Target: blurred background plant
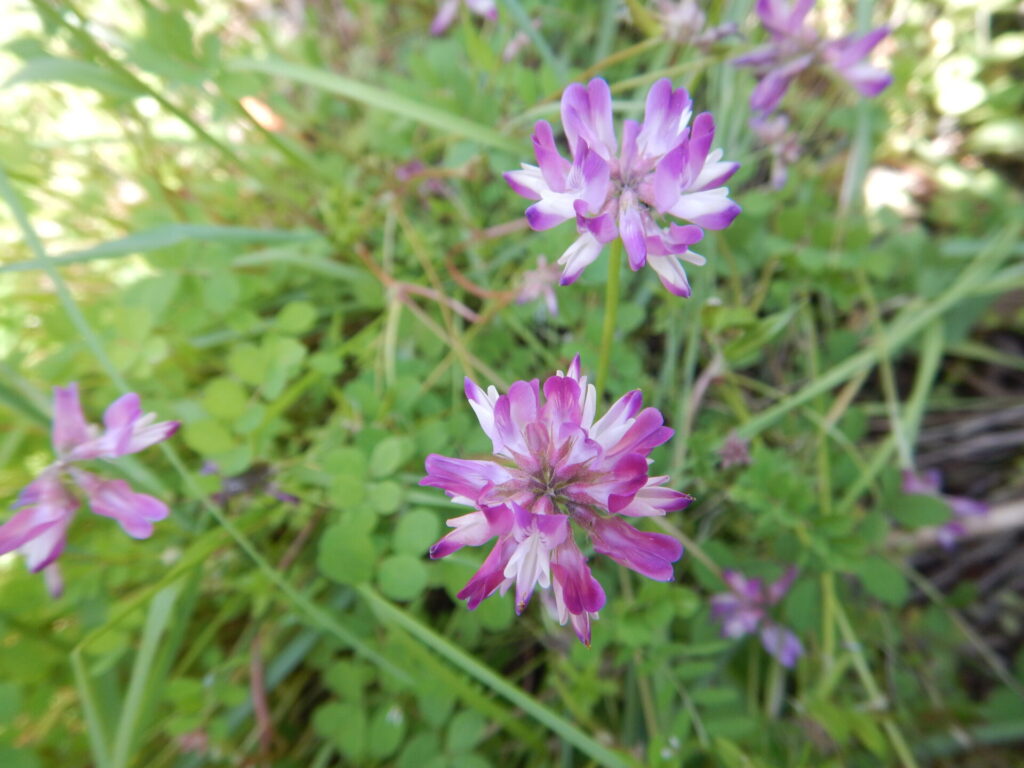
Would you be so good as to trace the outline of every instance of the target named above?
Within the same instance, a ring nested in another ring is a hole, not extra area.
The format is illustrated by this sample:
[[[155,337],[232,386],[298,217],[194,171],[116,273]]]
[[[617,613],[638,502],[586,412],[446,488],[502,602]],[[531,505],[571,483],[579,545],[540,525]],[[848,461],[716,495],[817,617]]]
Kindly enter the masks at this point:
[[[500,0],[496,22],[462,9],[444,37],[428,34],[435,3],[226,0],[6,0],[2,44],[0,267],[0,497],[8,499],[49,461],[49,389],[76,380],[92,414],[130,386],[159,415],[184,422],[172,448],[110,468],[171,505],[172,514],[144,544],[110,534],[103,522],[79,516],[62,562],[67,588],[58,601],[12,555],[0,559],[0,764],[7,768],[62,765],[133,766],[278,765],[1018,766],[1024,754],[1024,572],[1018,552],[1024,538],[1024,266],[1020,241],[1024,20],[1019,4],[1002,0],[818,0],[815,23],[832,38],[887,22],[895,30],[875,51],[895,82],[872,102],[811,73],[798,79],[783,102],[788,134],[750,127],[751,74],[728,63],[763,38],[747,1],[702,3],[704,34],[679,3]],[[520,200],[499,176],[531,156],[528,134],[535,119],[556,120],[563,86],[598,74],[610,80],[619,113],[637,117],[648,84],[667,75],[716,116],[716,143],[743,166],[729,187],[744,211],[728,231],[706,235],[691,300],[670,297],[648,273],[626,273],[608,392],[641,387],[678,433],[654,454],[656,469],[698,500],[657,527],[695,543],[670,585],[645,582],[609,563],[594,564],[610,596],[587,650],[535,606],[516,620],[511,599],[490,598],[471,614],[453,599],[483,553],[424,559],[452,511],[443,495],[417,487],[425,453],[473,456],[490,450],[462,395],[462,375],[499,386],[598,358],[605,276],[599,265],[557,293],[557,315],[538,285],[538,255],[562,253],[572,232],[527,233]],[[723,568],[774,581],[792,564],[800,574],[774,616],[800,638],[806,655],[788,672],[753,639],[723,639],[708,607]],[[902,492],[900,470],[942,470],[944,493],[989,504],[950,550],[938,544],[953,511],[942,496]]]

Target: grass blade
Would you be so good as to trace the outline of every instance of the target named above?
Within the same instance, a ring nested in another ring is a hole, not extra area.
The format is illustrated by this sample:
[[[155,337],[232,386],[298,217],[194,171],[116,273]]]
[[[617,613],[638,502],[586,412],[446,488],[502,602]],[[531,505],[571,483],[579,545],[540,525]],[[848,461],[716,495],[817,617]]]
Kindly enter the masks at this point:
[[[46,258],[45,263],[39,257],[1,266],[0,272],[20,272],[41,269],[48,265],[57,266],[115,258],[157,250],[189,242],[292,243],[318,240],[320,236],[313,231],[264,229],[197,224],[166,224],[102,243],[93,247]]]
[[[125,768],[129,767],[132,747],[137,742],[139,722],[144,706],[144,700],[154,660],[161,639],[169,623],[174,606],[184,582],[179,581],[160,591],[152,600],[143,630],[142,640],[136,654],[128,689],[123,704],[120,718],[114,740],[112,763],[112,768]]]
[[[517,706],[551,731],[567,741],[601,765],[610,768],[636,768],[637,764],[632,758],[602,745],[593,738],[508,681],[466,652],[381,596],[371,586],[363,585],[356,588],[378,617],[384,621],[402,628],[432,650],[500,696]]]
[[[255,72],[300,83],[359,102],[369,107],[382,110],[494,148],[519,153],[525,151],[522,143],[500,133],[487,126],[433,106],[409,98],[384,88],[320,69],[278,60],[237,60],[227,65],[234,71]]]
[[[940,316],[972,293],[976,286],[984,283],[992,273],[1010,253],[1021,226],[1020,222],[1015,220],[1005,227],[961,274],[946,292],[928,304],[909,306],[890,323],[885,343],[875,343],[825,372],[820,377],[789,397],[764,411],[741,427],[737,433],[745,439],[750,439],[772,425],[789,412],[819,395],[829,391],[864,370],[876,364],[884,354],[891,354]]]

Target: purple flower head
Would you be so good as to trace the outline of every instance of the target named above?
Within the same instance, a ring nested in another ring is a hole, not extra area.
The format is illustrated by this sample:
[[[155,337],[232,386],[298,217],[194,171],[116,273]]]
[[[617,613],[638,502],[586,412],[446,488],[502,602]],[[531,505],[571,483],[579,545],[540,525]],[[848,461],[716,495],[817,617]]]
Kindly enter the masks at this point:
[[[727,570],[722,576],[731,591],[713,596],[710,602],[711,616],[721,623],[723,637],[737,638],[758,632],[765,649],[787,667],[792,667],[804,651],[798,638],[790,631],[773,622],[768,615],[768,609],[779,602],[787,593],[797,574],[796,568],[790,568],[775,582],[767,585],[759,579],[748,579],[738,572]]]
[[[13,505],[16,512],[0,529],[0,555],[17,550],[22,553],[31,572],[45,571],[48,587],[55,596],[61,592],[61,583],[55,562],[65,547],[67,530],[80,503],[69,487],[77,487],[84,493],[94,514],[116,519],[126,533],[134,538],[148,538],[152,532],[152,523],[168,515],[166,504],[151,496],[134,492],[124,480],[106,480],[75,466],[75,462],[96,459],[111,459],[138,452],[171,436],[178,429],[178,422],[156,422],[154,414],[141,414],[138,395],[130,393],[113,402],[104,413],[104,430],[86,422],[82,413],[76,383],[65,388],[55,387],[52,441],[57,459],[23,490]]]
[[[904,493],[933,496],[945,503],[951,510],[953,519],[941,526],[938,533],[939,543],[948,550],[954,547],[958,539],[967,533],[963,521],[969,518],[986,515],[989,511],[989,507],[986,503],[966,497],[948,495],[941,492],[942,483],[941,473],[934,468],[919,474],[909,470],[904,471],[902,477],[902,489]]]
[[[596,419],[596,391],[581,374],[578,355],[564,374],[560,371],[540,385],[538,381],[516,381],[503,396],[493,387],[485,391],[467,377],[466,395],[492,445],[493,460],[471,460],[428,455],[422,485],[442,488],[457,503],[473,507],[473,511],[447,521],[452,530],[431,548],[431,558],[441,558],[465,546],[481,546],[496,538],[492,551],[458,596],[473,610],[486,596],[515,587],[517,613],[525,608],[536,586],[551,592],[547,602],[561,623],[571,622],[580,640],[589,645],[590,623],[605,602],[604,592],[594,578],[574,537],[577,529],[589,537],[594,550],[650,578],[667,582],[673,575],[672,564],[683,555],[678,540],[663,534],[642,532],[625,521],[629,517],[658,516],[685,508],[693,498],[665,487],[668,476],[649,476],[649,453],[672,436],[657,408],[642,408],[642,394],[635,390],[618,399],[603,417]]]
[[[843,78],[862,95],[868,97],[876,96],[891,83],[892,75],[863,61],[871,51],[889,32],[887,27],[877,28],[863,35],[851,35],[829,42],[804,22],[816,0],[758,0],[756,10],[771,39],[769,43],[733,60],[736,65],[752,67],[759,81],[751,96],[750,105],[757,112],[768,113],[776,108],[794,78],[805,69],[817,65],[830,69]]]
[[[442,0],[430,28],[431,35],[438,36],[444,34],[456,19],[458,12],[460,0]],[[497,9],[494,0],[462,0],[462,1],[470,11],[477,15],[493,21],[497,18]]]
[[[561,284],[571,284],[612,239],[621,238],[634,272],[649,263],[669,291],[680,296],[690,296],[690,287],[679,259],[700,265],[705,259],[688,248],[703,237],[703,228],[725,229],[740,211],[723,185],[737,170],[739,164],[721,161],[722,150],[711,150],[715,123],[709,112],[695,116],[691,127],[692,104],[686,89],[673,89],[669,79],[654,82],[647,96],[644,123],[624,120],[620,145],[613,123],[610,90],[606,81],[597,77],[586,86],[574,82],[564,91],[561,103],[562,122],[571,155],[571,163],[558,150],[550,124],[543,120],[536,124],[533,137],[537,166],[523,164],[521,169],[503,174],[515,192],[536,202],[525,211],[528,222],[534,230],[546,230],[571,219],[575,221],[579,236],[557,262],[563,267]],[[691,223],[661,225],[665,215]]]

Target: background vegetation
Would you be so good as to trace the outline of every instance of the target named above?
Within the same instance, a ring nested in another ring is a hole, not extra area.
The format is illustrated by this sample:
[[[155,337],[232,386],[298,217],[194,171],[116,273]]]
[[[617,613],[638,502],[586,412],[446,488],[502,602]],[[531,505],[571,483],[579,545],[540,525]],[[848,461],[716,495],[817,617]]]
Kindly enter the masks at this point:
[[[878,50],[896,82],[872,102],[821,81],[805,81],[786,103],[804,152],[780,191],[768,185],[770,159],[747,127],[751,76],[727,61],[753,43],[736,37],[708,50],[674,44],[611,0],[502,0],[497,23],[463,13],[447,37],[428,36],[433,3],[230,0],[5,0],[0,111],[0,410],[0,498],[9,499],[52,459],[48,432],[50,387],[78,380],[91,418],[125,388],[140,392],[145,408],[185,424],[169,446],[111,467],[173,507],[150,541],[134,542],[94,515],[78,515],[62,562],[68,590],[56,601],[13,555],[0,559],[0,766],[52,766],[639,766],[1018,766],[1024,754],[1024,572],[1020,567],[1024,382],[1024,266],[1020,241],[1024,18],[1010,0],[819,1],[823,23],[835,34],[888,21],[895,32]],[[689,301],[669,296],[648,271],[625,274],[609,392],[641,387],[677,431],[654,465],[698,501],[663,523],[695,544],[669,585],[638,579],[606,561],[595,566],[610,596],[587,650],[535,606],[517,620],[510,599],[491,598],[471,614],[453,599],[484,553],[463,551],[441,562],[424,558],[453,509],[441,493],[417,487],[426,453],[469,456],[489,450],[462,395],[462,376],[497,385],[550,374],[578,351],[593,374],[601,332],[604,260],[558,294],[559,314],[514,299],[524,272],[565,250],[570,227],[532,234],[500,173],[533,158],[527,133],[537,118],[555,119],[562,87],[594,73],[607,77],[624,113],[638,112],[648,84],[667,75],[717,116],[717,145],[743,166],[729,187],[745,211],[725,233],[709,233]],[[723,589],[698,552],[720,565],[771,578],[793,563],[801,574],[779,613],[809,651],[791,673],[769,659],[755,640],[723,640],[708,613],[708,596]],[[989,501],[997,534],[966,538],[952,552],[936,547],[932,526],[948,520],[948,508],[900,494],[900,469],[941,468],[947,491]],[[751,40],[761,35],[744,0],[708,2],[711,23],[734,21]],[[751,463],[723,469],[718,451],[731,432],[750,443]],[[510,62],[501,53],[519,32],[530,40]]]

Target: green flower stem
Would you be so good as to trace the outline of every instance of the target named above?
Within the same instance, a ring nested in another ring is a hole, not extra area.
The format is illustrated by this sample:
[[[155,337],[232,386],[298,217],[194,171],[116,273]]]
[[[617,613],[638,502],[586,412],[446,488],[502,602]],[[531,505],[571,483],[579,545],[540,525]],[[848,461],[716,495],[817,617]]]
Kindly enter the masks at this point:
[[[620,278],[622,255],[622,243],[617,239],[611,242],[608,263],[608,276],[605,301],[603,326],[596,384],[597,399],[599,403],[606,385],[616,324],[620,290]]]

